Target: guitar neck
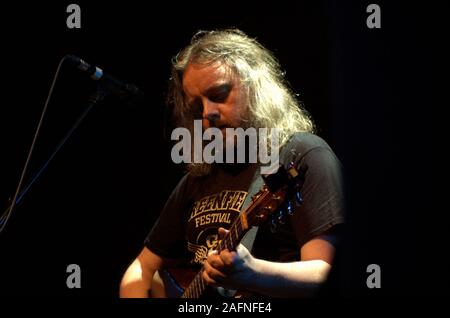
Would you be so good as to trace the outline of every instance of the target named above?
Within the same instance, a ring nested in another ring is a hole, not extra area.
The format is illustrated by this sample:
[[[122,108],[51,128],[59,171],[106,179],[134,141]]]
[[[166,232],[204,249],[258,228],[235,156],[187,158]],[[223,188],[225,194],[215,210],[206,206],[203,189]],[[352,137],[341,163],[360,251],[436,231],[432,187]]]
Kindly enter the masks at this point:
[[[269,216],[280,208],[287,209],[288,214],[292,213],[291,203],[283,205],[286,197],[290,198],[295,191],[298,198],[298,204],[302,203],[299,190],[303,183],[303,175],[296,170],[293,164],[286,170],[281,164],[275,173],[263,176],[265,184],[261,190],[253,196],[249,205],[232,224],[226,236],[220,242],[217,249],[219,253],[224,250],[235,251],[237,246],[243,237],[253,225],[258,225],[267,220]],[[206,282],[202,279],[203,268],[195,277],[191,284],[184,291],[182,298],[199,298],[204,292],[207,286]],[[278,218],[283,217],[281,213]]]
[[[233,223],[229,229],[227,234],[220,242],[217,248],[218,253],[224,250],[235,251],[237,246],[242,239],[244,235],[248,232],[252,224],[254,224],[254,218],[257,217],[255,211],[255,207],[260,203],[261,197],[258,197],[245,209]],[[191,283],[185,290],[181,298],[200,298],[204,292],[207,286],[207,285],[202,276],[203,268],[195,277]]]

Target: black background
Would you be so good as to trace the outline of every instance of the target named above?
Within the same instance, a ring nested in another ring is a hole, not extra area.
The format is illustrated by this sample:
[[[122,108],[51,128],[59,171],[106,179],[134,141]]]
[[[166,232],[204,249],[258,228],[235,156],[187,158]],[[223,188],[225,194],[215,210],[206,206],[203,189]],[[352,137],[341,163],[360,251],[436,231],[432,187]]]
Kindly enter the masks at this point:
[[[438,222],[442,213],[436,206],[431,172],[437,165],[432,154],[435,148],[431,115],[438,101],[431,90],[435,80],[432,70],[438,63],[434,45],[445,37],[436,14],[444,8],[430,5],[426,7],[403,3],[392,4],[377,2],[381,7],[381,29],[369,29],[366,25],[368,1],[342,3],[338,1],[250,4],[209,2],[146,4],[130,1],[115,3],[78,1],[81,8],[81,29],[67,29],[67,2],[57,4],[25,3],[2,5],[2,104],[0,112],[1,136],[1,179],[0,206],[6,210],[8,198],[12,197],[58,63],[65,54],[74,54],[120,78],[134,83],[145,92],[145,99],[129,106],[112,95],[93,110],[17,207],[0,239],[1,266],[0,291],[9,298],[27,295],[32,290],[33,296],[63,297],[68,300],[84,298],[116,299],[121,275],[142,247],[142,242],[170,192],[182,174],[182,169],[170,162],[171,144],[164,132],[167,119],[164,102],[171,57],[187,44],[192,34],[199,29],[238,27],[274,52],[286,71],[288,80],[314,118],[319,129],[318,134],[330,143],[345,167],[348,221],[348,231],[329,284],[332,295],[351,299],[377,299],[406,296],[439,296],[436,287],[447,284],[448,276],[431,275],[435,260],[440,258],[438,247],[424,242],[430,228],[427,222]],[[26,179],[30,179],[87,104],[88,97],[96,88],[96,84],[79,71],[63,64]],[[77,290],[66,288],[66,267],[73,263],[81,266],[82,288]],[[382,289],[374,290],[366,288],[367,265],[380,264],[382,273]],[[442,238],[437,230],[436,241]]]

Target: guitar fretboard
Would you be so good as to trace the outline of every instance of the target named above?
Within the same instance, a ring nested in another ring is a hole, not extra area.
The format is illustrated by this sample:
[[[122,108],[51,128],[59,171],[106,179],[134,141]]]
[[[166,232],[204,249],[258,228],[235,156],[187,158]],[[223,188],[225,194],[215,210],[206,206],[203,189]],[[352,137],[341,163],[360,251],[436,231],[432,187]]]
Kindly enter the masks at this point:
[[[265,188],[253,198],[251,203],[236,219],[231,226],[227,234],[220,242],[217,249],[218,253],[224,250],[235,251],[237,246],[244,236],[255,222],[258,217],[257,210],[260,205],[268,195],[273,195]],[[204,292],[207,286],[207,285],[202,276],[203,268],[195,277],[189,286],[185,290],[181,298],[200,298]]]

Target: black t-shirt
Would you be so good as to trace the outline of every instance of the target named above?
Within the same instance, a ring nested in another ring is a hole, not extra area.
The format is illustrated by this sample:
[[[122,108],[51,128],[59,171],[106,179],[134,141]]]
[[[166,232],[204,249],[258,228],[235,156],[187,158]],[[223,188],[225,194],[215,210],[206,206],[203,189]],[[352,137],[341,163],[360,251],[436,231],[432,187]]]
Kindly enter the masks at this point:
[[[218,227],[229,228],[242,209],[251,184],[260,180],[259,167],[255,165],[241,166],[230,169],[216,168],[209,176],[195,177],[188,173],[181,180],[170,196],[158,220],[145,240],[145,245],[153,252],[163,257],[189,260],[191,264],[202,264],[210,251],[218,246]],[[305,178],[301,191],[303,202],[288,219],[284,224],[278,226],[273,234],[268,223],[260,226],[253,245],[252,253],[255,257],[273,261],[285,262],[299,260],[300,247],[309,240],[343,221],[343,187],[341,175],[341,164],[327,143],[318,136],[307,133],[295,133],[280,151],[280,163],[287,167],[292,161]]]

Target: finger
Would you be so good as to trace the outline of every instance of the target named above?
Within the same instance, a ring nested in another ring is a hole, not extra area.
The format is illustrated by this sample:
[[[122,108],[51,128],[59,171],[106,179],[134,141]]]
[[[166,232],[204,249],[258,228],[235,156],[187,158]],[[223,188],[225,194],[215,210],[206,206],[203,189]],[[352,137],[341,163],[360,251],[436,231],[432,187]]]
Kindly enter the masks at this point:
[[[228,249],[224,249],[226,250],[223,250],[213,258],[211,259],[212,263],[211,263],[215,268],[222,267],[228,267],[233,264],[233,258],[232,253],[234,252],[230,252]]]
[[[216,250],[210,250],[208,253],[208,257],[211,255],[217,255],[218,253],[218,251]]]
[[[210,277],[204,270],[202,273],[202,278],[206,284],[212,286],[217,287],[219,286],[218,282],[217,282],[211,278]]]
[[[219,227],[218,231],[219,237],[219,239],[223,239],[227,234],[229,231],[224,228],[220,227]]]
[[[220,255],[216,250],[215,253],[211,253],[209,254],[205,263],[207,263],[213,267],[219,270],[224,267],[224,264],[221,259]]]
[[[207,262],[206,263],[205,261],[202,275],[204,280],[210,285],[219,286],[220,284],[226,277],[223,273],[213,267]]]

